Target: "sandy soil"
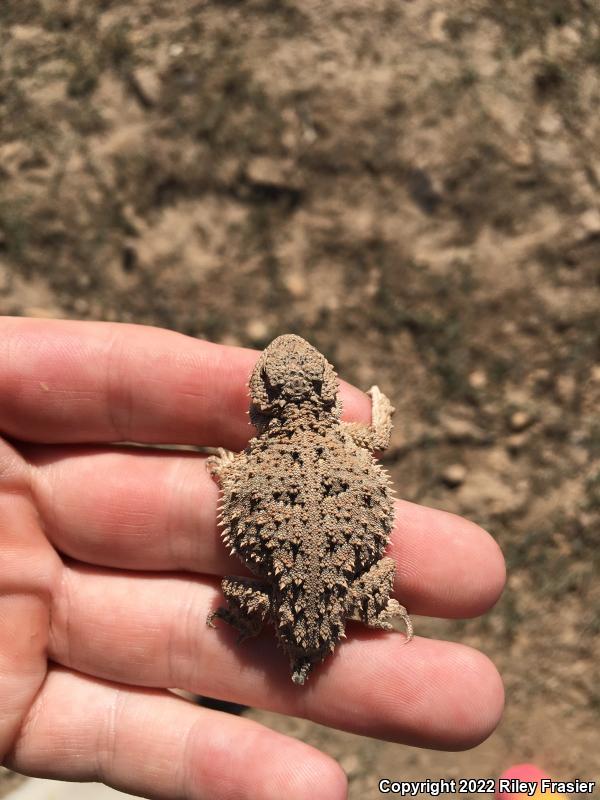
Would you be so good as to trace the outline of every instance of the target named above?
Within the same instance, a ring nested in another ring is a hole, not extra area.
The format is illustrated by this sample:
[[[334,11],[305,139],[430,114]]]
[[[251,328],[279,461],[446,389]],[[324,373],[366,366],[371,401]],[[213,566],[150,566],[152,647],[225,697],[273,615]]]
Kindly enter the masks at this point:
[[[418,621],[419,632],[475,644],[494,658],[506,681],[508,707],[500,728],[485,744],[465,754],[443,754],[386,744],[253,710],[245,713],[328,750],[350,775],[352,798],[378,798],[377,778],[492,776],[514,761],[534,760],[558,777],[600,778],[600,691],[594,667],[599,660],[600,365],[597,361],[600,294],[600,8],[588,0],[554,0],[533,4],[512,0],[412,0],[300,0],[278,3],[267,0],[95,0],[5,0],[0,7],[0,312],[15,314],[132,321],[161,325],[216,341],[261,347],[279,332],[296,331],[322,348],[344,377],[366,388],[376,380],[397,406],[393,445],[385,460],[403,497],[468,515],[495,534],[510,565],[507,591],[498,606],[480,621]]]

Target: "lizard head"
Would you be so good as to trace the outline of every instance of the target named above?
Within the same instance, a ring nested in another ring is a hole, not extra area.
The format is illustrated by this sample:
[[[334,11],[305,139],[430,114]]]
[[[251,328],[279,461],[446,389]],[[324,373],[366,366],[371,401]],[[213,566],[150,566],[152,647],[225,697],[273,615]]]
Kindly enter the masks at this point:
[[[282,410],[290,404],[312,406],[316,409],[331,410],[335,416],[339,416],[341,409],[337,396],[338,386],[337,376],[333,368],[322,354],[306,341],[297,335],[287,334],[278,337],[272,341],[262,353],[252,373],[249,384],[252,401],[252,416],[272,417],[279,416]]]

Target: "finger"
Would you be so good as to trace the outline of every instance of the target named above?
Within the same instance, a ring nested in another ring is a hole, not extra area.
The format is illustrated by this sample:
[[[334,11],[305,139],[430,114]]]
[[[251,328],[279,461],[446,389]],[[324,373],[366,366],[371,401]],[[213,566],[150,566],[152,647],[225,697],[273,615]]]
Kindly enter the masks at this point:
[[[219,445],[240,450],[254,431],[248,423],[247,381],[258,356],[255,351],[209,343],[166,330],[128,324],[16,318],[0,318],[0,384],[3,388],[0,404],[0,431],[19,440],[45,442],[94,442],[123,441]],[[341,389],[347,418],[368,421],[370,416],[369,398],[345,384]]]
[[[191,580],[183,577],[103,572],[76,565],[66,567],[62,593],[56,597],[52,615],[51,657],[66,666],[107,679],[158,687],[176,686],[197,693],[313,719],[320,723],[379,738],[445,749],[468,747],[484,739],[497,724],[503,703],[502,683],[488,658],[466,646],[417,638],[406,645],[402,635],[350,626],[348,637],[301,688],[292,683],[286,658],[276,647],[271,628],[261,637],[236,645],[236,634],[224,623],[215,630],[207,627],[206,616],[223,598],[216,586],[202,579]]]
[[[478,616],[490,609],[499,599],[506,581],[506,569],[503,555],[497,543],[489,533],[476,524],[457,515],[406,501],[398,501],[395,505],[395,526],[387,554],[397,563],[395,593],[412,613],[449,618],[466,618]]]
[[[268,729],[252,721],[201,708],[164,692],[143,691],[99,681],[61,669],[53,669],[31,709],[6,763],[18,772],[30,775],[81,781],[101,781],[121,790],[150,798],[228,799],[271,800],[346,797],[346,781],[342,771],[333,760],[309,746]]]
[[[35,466],[32,479],[37,504],[48,537],[60,551],[78,560],[103,566],[151,570],[185,570],[219,574],[244,572],[239,559],[230,557],[220,538],[216,524],[217,487],[205,468],[204,459],[196,455],[138,449],[84,450],[77,448],[30,447],[23,451]],[[460,517],[400,500],[396,504],[395,526],[389,553],[397,562],[396,593],[411,612],[452,618],[479,615],[497,600],[505,581],[504,561],[496,543],[484,530]]]

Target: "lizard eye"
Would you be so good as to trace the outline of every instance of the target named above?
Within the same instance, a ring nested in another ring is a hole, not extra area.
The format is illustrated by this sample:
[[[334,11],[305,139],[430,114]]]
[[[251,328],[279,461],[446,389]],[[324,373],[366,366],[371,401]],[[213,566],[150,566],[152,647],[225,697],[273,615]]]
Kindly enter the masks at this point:
[[[270,381],[266,369],[263,368],[261,371],[261,378],[264,386],[266,390],[269,401],[272,401],[279,396],[281,392],[279,387],[273,385]]]

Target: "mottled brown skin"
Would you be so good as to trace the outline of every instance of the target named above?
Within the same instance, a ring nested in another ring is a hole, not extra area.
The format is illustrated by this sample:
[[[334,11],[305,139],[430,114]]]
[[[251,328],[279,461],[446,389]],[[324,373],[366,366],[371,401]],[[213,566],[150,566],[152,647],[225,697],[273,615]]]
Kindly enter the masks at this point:
[[[395,569],[393,560],[383,557],[395,516],[388,476],[369,451],[386,447],[390,438],[392,405],[375,386],[370,391],[373,403],[372,426],[342,423],[337,378],[333,368],[317,350],[297,335],[283,335],[274,340],[261,354],[250,379],[251,398],[250,417],[258,432],[241,454],[224,451],[209,460],[209,469],[219,480],[223,492],[220,515],[224,541],[252,571],[257,578],[225,577],[221,585],[229,606],[209,614],[209,625],[218,616],[239,630],[240,640],[257,634],[268,620],[274,625],[278,641],[290,659],[293,681],[300,684],[345,635],[346,619],[357,619],[374,628],[392,630],[391,617],[402,617],[410,640],[413,630],[406,610],[390,597]]]

